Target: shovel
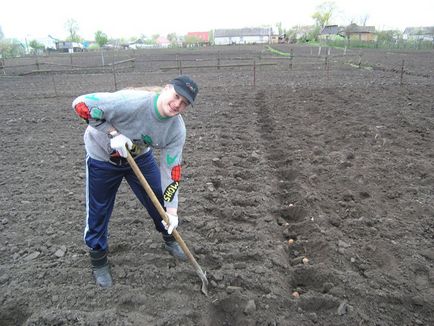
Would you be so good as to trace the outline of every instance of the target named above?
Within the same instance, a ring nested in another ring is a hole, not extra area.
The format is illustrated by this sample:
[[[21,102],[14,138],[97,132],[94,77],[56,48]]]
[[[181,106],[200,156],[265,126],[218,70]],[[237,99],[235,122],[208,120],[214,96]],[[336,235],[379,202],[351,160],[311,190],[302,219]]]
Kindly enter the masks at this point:
[[[159,213],[162,219],[169,225],[169,221],[164,210],[149,184],[143,175],[132,156],[128,153],[127,159],[135,174]],[[184,252],[195,269],[196,272],[202,281],[201,291],[208,297],[208,281],[206,277],[206,273],[204,273],[199,265],[193,256],[185,243],[179,234],[175,228],[172,232],[172,234]]]

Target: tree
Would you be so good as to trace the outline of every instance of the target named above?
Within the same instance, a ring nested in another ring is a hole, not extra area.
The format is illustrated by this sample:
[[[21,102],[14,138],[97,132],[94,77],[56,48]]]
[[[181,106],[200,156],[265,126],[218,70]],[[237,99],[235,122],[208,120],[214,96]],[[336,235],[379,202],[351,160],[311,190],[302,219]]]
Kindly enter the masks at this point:
[[[78,23],[76,20],[72,19],[68,19],[66,23],[65,24],[65,28],[67,31],[69,35],[67,38],[68,41],[75,42],[80,42],[81,40],[80,36],[78,35],[79,27]]]
[[[16,57],[20,56],[25,55],[25,48],[18,40],[12,39],[5,39],[0,41],[0,53],[3,58]]]
[[[401,39],[402,39],[402,33],[398,30],[385,30],[383,31],[378,31],[377,34],[377,41],[379,42],[390,43],[394,43]]]
[[[366,24],[369,18],[369,16],[370,15],[366,14],[360,17],[360,25],[362,26],[366,26]]]
[[[335,9],[335,4],[332,2],[328,2],[328,1],[321,4],[317,7],[317,11],[312,15],[312,17],[315,21],[316,26],[320,28],[321,30],[324,26],[328,25]]]
[[[4,37],[4,34],[2,30],[2,28],[0,25],[0,39],[1,41]]]
[[[176,46],[178,43],[178,35],[177,37],[176,33],[170,33],[167,35],[167,39],[170,41],[171,45],[172,46]]]
[[[282,24],[283,23],[279,22],[277,24],[276,22],[276,27],[278,31],[278,35],[282,35],[286,33],[285,32],[282,26]]]
[[[44,45],[40,43],[36,40],[31,40],[29,43],[29,47],[32,48],[32,52],[35,53],[39,52],[39,50],[43,50],[45,47]]]
[[[176,33],[171,33],[167,34],[167,39],[172,43],[176,43],[177,39],[177,37]]]
[[[335,9],[335,4],[332,2],[327,1],[321,4],[317,7],[317,11],[312,15],[312,17],[315,21],[315,27],[311,35],[310,36],[311,38],[316,40],[317,39],[319,34],[324,27],[329,24],[330,21],[332,16]]]
[[[95,33],[95,40],[96,42],[101,48],[108,43],[108,38],[106,34],[99,30]]]
[[[190,45],[194,45],[202,43],[203,41],[202,39],[194,35],[188,35],[186,36],[185,37],[185,41],[184,39],[185,44]]]

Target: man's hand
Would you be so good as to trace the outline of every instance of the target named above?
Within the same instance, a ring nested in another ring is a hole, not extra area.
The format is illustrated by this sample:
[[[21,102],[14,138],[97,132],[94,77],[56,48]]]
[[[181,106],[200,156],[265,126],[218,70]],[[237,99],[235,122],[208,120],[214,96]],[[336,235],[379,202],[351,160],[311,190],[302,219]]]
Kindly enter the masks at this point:
[[[111,148],[117,151],[121,157],[127,158],[128,154],[128,149],[131,149],[133,144],[131,140],[127,137],[121,134],[118,134],[118,135],[114,137],[110,140],[110,144]]]
[[[163,219],[162,222],[163,224],[168,233],[169,234],[170,234],[174,231],[173,230],[177,228],[178,224],[178,216],[173,214],[167,213],[166,211],[166,215],[169,221],[169,226]]]

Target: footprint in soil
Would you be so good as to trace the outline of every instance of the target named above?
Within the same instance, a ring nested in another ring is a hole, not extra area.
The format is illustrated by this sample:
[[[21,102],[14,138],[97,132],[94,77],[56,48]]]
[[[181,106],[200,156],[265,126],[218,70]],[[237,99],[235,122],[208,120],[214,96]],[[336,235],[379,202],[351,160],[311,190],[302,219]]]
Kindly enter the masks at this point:
[[[246,322],[247,320],[245,312],[247,301],[238,295],[235,294],[230,296],[216,301],[211,304],[209,308],[209,312],[206,316],[204,320],[202,320],[201,324],[209,326],[218,326],[247,325]]]
[[[276,210],[275,209],[274,214],[280,218],[277,219],[281,218],[287,222],[297,222],[301,221],[306,217],[307,213],[306,211],[303,207],[299,206],[287,206],[289,207],[284,207]]]

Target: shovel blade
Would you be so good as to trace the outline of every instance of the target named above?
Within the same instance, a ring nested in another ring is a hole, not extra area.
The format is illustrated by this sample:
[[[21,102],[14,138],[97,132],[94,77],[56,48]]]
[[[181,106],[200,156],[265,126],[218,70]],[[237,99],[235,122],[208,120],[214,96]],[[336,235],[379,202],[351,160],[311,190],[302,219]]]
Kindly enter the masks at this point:
[[[208,297],[208,281],[206,277],[206,271],[205,273],[200,270],[201,271],[197,271],[198,276],[201,278],[202,282],[201,292],[206,296]]]

